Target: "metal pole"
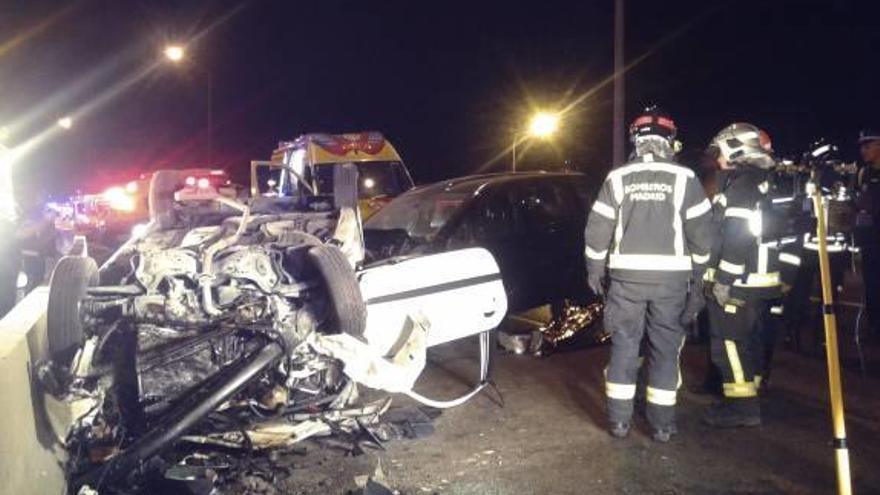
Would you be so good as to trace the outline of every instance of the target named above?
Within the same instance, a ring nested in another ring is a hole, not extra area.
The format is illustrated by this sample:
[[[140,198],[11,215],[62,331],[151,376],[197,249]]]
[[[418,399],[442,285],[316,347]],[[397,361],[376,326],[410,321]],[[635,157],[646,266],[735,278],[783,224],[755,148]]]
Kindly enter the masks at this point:
[[[852,494],[848,449],[846,443],[844,408],[838,349],[838,343],[836,319],[833,306],[833,295],[827,246],[824,206],[820,188],[811,183],[813,204],[817,220],[818,251],[822,286],[823,306],[823,317],[825,329],[826,351],[834,440],[838,488],[838,495],[848,495]]]
[[[625,97],[624,74],[624,0],[615,0],[614,37],[614,74],[613,97],[613,165],[619,165],[625,161],[625,140],[624,133]]]

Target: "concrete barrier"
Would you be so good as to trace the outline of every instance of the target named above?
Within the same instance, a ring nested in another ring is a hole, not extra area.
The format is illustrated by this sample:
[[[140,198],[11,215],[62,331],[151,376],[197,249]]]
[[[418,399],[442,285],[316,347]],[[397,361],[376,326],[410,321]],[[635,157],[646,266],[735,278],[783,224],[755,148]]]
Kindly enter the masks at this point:
[[[0,493],[19,494],[61,494],[65,492],[64,475],[62,466],[64,455],[59,439],[51,425],[47,411],[53,408],[51,404],[47,406],[43,394],[35,390],[31,376],[31,363],[46,357],[46,307],[48,299],[48,288],[42,287],[36,289],[21,301],[0,323]]]

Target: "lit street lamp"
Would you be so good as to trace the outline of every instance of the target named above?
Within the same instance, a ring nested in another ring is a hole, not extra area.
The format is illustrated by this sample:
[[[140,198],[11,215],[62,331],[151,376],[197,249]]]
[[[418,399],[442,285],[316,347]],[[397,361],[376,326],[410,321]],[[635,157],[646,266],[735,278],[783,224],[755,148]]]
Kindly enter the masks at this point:
[[[179,45],[168,45],[164,50],[164,54],[166,58],[172,62],[176,63],[182,61],[185,55],[185,51],[183,47]]]
[[[525,133],[515,133],[513,138],[512,151],[512,171],[516,172],[517,158],[517,146],[518,142],[527,138],[532,137],[543,139],[548,139],[556,132],[559,126],[559,115],[546,112],[537,112],[531,119]]]
[[[213,148],[213,81],[210,71],[202,69],[198,72],[203,72],[207,81],[207,129],[208,137],[208,161],[212,162]],[[186,50],[182,45],[172,44],[165,47],[163,51],[164,57],[174,65],[180,65],[186,56]],[[188,64],[191,68],[194,64]]]
[[[69,116],[65,116],[57,120],[57,125],[62,128],[66,130],[68,130],[72,128],[73,124],[73,119]]]

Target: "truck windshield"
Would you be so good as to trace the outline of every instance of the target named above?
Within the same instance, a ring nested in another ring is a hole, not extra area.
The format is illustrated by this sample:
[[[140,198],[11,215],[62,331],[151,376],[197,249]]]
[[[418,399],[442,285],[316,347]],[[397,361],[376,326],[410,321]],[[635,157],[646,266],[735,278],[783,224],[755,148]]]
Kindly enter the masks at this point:
[[[376,161],[374,162],[360,162],[356,164],[359,174],[358,194],[360,199],[367,199],[386,196],[394,197],[412,188],[413,184],[402,163],[398,161]],[[333,174],[334,164],[319,164],[314,167],[314,176],[318,194],[333,194]]]

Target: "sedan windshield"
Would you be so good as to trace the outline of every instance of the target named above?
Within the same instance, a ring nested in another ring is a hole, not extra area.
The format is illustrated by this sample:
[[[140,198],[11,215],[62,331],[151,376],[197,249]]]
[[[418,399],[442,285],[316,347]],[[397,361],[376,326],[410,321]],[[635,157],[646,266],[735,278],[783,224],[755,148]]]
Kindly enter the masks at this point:
[[[365,228],[375,230],[404,230],[410,238],[429,241],[436,235],[470,196],[469,194],[430,190],[421,190],[402,195],[380,210],[366,222]]]

